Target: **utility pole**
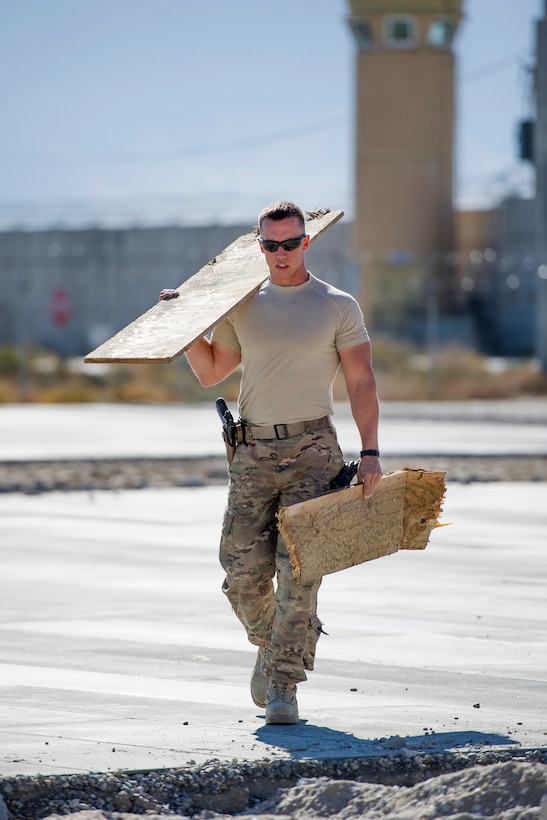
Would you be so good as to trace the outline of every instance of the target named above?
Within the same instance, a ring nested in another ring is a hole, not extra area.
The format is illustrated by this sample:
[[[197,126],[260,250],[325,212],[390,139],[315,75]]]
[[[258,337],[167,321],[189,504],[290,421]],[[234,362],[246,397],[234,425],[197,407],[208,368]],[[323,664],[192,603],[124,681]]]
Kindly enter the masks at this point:
[[[536,35],[537,53],[536,76],[536,120],[533,151],[536,174],[536,240],[538,268],[537,272],[536,353],[543,371],[547,373],[547,0],[544,0],[544,17],[537,22]]]

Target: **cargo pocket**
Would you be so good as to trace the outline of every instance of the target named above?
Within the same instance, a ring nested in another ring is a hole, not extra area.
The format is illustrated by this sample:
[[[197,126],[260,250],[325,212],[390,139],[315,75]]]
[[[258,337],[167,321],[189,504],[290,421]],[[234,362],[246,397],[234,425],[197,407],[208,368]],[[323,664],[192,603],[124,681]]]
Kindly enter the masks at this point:
[[[219,553],[219,561],[224,570],[228,573],[232,570],[234,560],[233,537],[233,528],[234,514],[232,510],[227,509],[224,514],[223,522],[222,526]]]
[[[231,510],[226,510],[224,516],[223,521],[222,528],[221,532],[223,537],[231,534],[233,526],[234,514]]]
[[[329,489],[330,482],[340,471],[344,465],[344,457],[338,442],[336,434],[334,430],[329,430],[324,433],[322,444],[327,451],[328,455],[324,463],[320,481],[322,488]]]
[[[323,629],[323,625],[321,621],[316,615],[311,615],[309,621],[306,636],[303,657],[303,665],[305,670],[309,671],[313,671],[314,667],[314,662],[317,642],[321,634],[327,634]]]

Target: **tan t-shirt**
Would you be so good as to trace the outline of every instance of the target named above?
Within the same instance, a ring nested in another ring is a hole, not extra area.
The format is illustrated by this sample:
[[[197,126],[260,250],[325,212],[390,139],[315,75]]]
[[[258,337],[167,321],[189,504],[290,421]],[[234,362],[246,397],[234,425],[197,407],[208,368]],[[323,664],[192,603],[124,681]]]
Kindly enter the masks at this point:
[[[242,376],[239,403],[240,417],[251,424],[268,425],[314,419],[333,413],[333,383],[340,364],[339,351],[366,342],[369,338],[358,303],[352,296],[311,275],[305,283],[292,287],[275,285],[268,280],[252,298],[237,308],[214,329],[213,338],[218,343],[240,352],[242,361]]]

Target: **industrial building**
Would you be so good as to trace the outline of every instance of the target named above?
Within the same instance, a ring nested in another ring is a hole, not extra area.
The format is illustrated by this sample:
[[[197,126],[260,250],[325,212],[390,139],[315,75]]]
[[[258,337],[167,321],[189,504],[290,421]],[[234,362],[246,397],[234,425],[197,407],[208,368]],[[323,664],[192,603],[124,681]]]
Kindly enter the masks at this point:
[[[521,125],[521,159],[535,166],[537,191],[535,199],[507,198],[491,211],[457,212],[453,209],[454,97],[455,58],[452,45],[464,10],[464,0],[348,0],[348,24],[355,46],[356,98],[355,220],[337,223],[308,254],[309,267],[316,275],[354,293],[361,302],[367,323],[376,331],[424,345],[434,332],[436,343],[471,346],[493,356],[537,357],[547,370],[547,0],[543,19],[537,22],[537,61],[534,69],[536,116]],[[177,287],[236,238],[252,229],[252,225],[212,226],[206,227],[106,228],[1,231],[0,236],[0,343],[51,349],[64,356],[85,355],[154,304],[162,287]]]

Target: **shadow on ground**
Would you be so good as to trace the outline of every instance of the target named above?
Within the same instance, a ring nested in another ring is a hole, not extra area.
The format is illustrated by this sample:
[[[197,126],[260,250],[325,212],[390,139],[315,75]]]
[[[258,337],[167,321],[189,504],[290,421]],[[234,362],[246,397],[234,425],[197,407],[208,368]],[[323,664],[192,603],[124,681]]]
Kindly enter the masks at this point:
[[[369,757],[397,753],[410,757],[421,752],[436,754],[465,749],[476,751],[477,747],[507,747],[516,743],[508,736],[472,731],[437,733],[430,731],[419,736],[393,737],[368,740],[361,739],[352,734],[333,730],[301,720],[298,725],[263,726],[254,733],[257,740],[269,746],[277,746],[290,754],[293,759],[314,757],[316,759],[358,757]]]

